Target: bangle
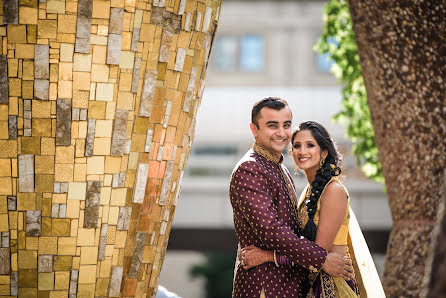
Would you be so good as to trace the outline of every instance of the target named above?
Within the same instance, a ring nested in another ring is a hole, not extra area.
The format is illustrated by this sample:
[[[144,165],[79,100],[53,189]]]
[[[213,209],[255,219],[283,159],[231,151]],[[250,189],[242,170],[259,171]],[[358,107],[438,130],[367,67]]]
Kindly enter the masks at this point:
[[[274,258],[274,262],[277,267],[280,267],[277,261],[276,252],[276,250],[274,250],[273,253]]]

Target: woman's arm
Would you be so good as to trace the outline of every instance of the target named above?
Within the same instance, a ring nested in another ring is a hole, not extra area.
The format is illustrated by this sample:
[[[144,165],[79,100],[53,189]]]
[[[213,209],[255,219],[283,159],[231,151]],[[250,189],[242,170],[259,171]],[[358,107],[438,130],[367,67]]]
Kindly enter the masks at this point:
[[[251,245],[246,247],[241,250],[241,263],[244,269],[246,270],[264,263],[270,262],[274,262],[274,251],[272,250],[263,250],[253,245]]]
[[[348,205],[348,198],[341,184],[334,181],[327,185],[324,192],[320,198],[319,222],[315,242],[317,244],[326,250],[330,252],[337,234],[342,224]],[[276,260],[274,260],[274,252],[271,250],[263,250],[254,246],[249,246],[241,250],[244,262],[243,269],[248,269],[267,262],[275,262],[279,265],[287,266],[291,266],[293,263],[284,256],[278,254]]]
[[[330,251],[333,245],[333,243],[345,217],[348,205],[348,199],[342,185],[341,185],[335,181],[326,186],[325,190],[320,198],[320,202],[319,221],[316,236],[315,243],[324,248],[325,250]]]

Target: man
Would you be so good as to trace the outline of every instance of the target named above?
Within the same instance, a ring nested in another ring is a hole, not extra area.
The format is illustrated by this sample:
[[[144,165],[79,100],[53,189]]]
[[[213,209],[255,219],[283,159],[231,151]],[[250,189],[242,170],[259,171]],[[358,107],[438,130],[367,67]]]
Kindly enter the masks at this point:
[[[336,254],[328,254],[324,249],[304,238],[298,237],[299,229],[297,218],[297,200],[293,182],[287,170],[282,164],[283,157],[282,152],[290,141],[291,135],[292,114],[286,102],[282,99],[268,97],[255,104],[252,110],[252,117],[250,127],[255,139],[255,144],[235,167],[230,184],[230,197],[234,215],[234,224],[241,248],[251,245],[264,249],[273,250],[291,260],[296,266],[277,266],[273,263],[265,263],[245,271],[242,266],[238,266],[234,282],[233,297],[305,297],[308,271],[317,272],[322,269],[331,275],[349,278],[351,269],[348,260]]]

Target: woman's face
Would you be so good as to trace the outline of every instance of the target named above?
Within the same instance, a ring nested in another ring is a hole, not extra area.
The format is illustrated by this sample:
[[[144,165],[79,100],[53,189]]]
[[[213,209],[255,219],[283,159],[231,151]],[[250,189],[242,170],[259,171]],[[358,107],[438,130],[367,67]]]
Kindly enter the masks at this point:
[[[293,147],[292,151],[295,162],[298,167],[306,172],[310,170],[317,171],[321,157],[325,158],[328,154],[327,150],[323,150],[321,153],[321,148],[313,136],[310,130],[300,130],[296,135],[293,141],[292,147]]]

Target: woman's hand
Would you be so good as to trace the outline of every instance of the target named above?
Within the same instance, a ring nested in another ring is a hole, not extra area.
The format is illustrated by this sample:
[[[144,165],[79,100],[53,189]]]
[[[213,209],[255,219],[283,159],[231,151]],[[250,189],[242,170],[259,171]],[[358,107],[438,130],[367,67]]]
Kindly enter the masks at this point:
[[[263,250],[252,245],[246,247],[241,250],[241,264],[245,270],[246,270],[264,263],[269,262],[274,262],[274,258],[273,251],[269,250]]]

